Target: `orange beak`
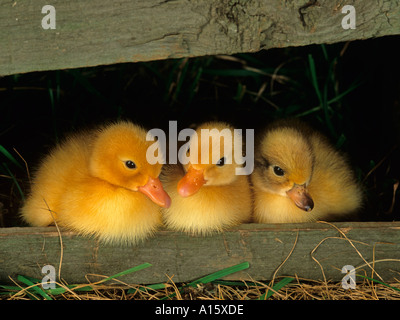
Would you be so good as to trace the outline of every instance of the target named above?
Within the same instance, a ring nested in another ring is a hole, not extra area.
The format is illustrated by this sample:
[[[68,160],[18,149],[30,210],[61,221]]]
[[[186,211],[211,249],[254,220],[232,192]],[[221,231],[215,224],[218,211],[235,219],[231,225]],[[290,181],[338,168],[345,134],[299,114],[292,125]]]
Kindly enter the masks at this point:
[[[179,182],[177,188],[179,194],[183,197],[187,197],[192,195],[196,193],[206,182],[204,178],[203,170],[197,170],[192,167],[191,166],[185,175]]]
[[[153,202],[160,206],[165,208],[169,208],[171,204],[171,200],[169,196],[165,191],[162,186],[161,181],[157,178],[154,179],[150,177],[146,185],[142,186],[138,188],[138,191],[141,192],[151,199]]]
[[[313,209],[314,205],[313,199],[311,197],[308,193],[305,185],[300,185],[294,184],[293,188],[288,191],[287,190],[287,194],[297,207],[307,212],[309,212]]]

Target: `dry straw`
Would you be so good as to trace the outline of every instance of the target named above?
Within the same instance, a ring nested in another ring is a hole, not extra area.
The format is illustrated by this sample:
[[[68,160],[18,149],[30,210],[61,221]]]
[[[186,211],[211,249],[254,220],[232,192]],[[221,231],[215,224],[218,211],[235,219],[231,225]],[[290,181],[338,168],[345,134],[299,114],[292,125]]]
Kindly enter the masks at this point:
[[[48,294],[54,300],[162,300],[166,299],[179,300],[247,300],[260,299],[267,292],[272,289],[270,284],[259,282],[247,283],[243,282],[242,285],[233,285],[221,284],[217,282],[204,285],[200,284],[195,287],[187,287],[183,290],[178,289],[183,285],[174,283],[171,277],[162,289],[155,290],[150,287],[139,285],[130,285],[121,281],[117,284],[110,285],[98,284],[90,284],[91,291],[76,291],[89,285],[85,284],[71,289],[61,283],[57,283],[58,287],[66,289],[64,293],[57,295]],[[303,279],[296,277],[294,282],[285,286],[273,294],[269,299],[276,300],[400,300],[400,282],[389,284],[382,284],[366,279],[361,283],[357,283],[356,289],[343,290],[341,283],[335,283],[328,281],[315,281],[308,279]],[[18,285],[20,290],[10,295],[1,295],[2,299],[21,300],[31,300],[32,296],[29,292],[32,286],[24,288]]]

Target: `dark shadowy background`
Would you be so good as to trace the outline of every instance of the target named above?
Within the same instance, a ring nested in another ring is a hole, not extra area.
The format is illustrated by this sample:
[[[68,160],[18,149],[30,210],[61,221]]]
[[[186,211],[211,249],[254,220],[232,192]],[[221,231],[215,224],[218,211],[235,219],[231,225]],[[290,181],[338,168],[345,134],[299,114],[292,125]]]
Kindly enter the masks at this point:
[[[400,99],[400,62],[399,35],[354,42],[268,50],[252,54],[240,54],[232,56],[216,56],[125,64],[15,75],[0,78],[0,227],[18,225],[17,212],[29,192],[29,181],[25,161],[31,174],[43,155],[67,133],[110,120],[129,119],[148,128],[168,128],[168,120],[177,120],[180,129],[205,120],[215,119],[232,122],[238,129],[253,128],[257,131],[274,119],[297,116],[325,133],[338,148],[348,154],[357,177],[364,188],[366,199],[360,220],[367,221],[391,221],[400,219],[397,185],[399,181]]]

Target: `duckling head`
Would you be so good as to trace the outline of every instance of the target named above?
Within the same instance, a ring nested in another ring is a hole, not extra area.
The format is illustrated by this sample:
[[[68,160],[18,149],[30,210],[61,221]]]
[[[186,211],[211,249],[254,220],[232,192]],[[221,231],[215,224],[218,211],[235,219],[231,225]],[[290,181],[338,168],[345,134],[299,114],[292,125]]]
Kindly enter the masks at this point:
[[[308,192],[307,187],[312,177],[314,162],[314,157],[312,147],[306,136],[302,134],[294,128],[283,127],[268,131],[263,138],[260,147],[256,155],[256,165],[254,177],[254,183],[264,191],[290,198],[298,208],[308,212],[312,210],[314,206],[313,200]]]
[[[171,202],[170,198],[164,190],[158,177],[161,171],[162,164],[158,163],[154,164],[150,164],[146,158],[146,149],[155,142],[146,141],[146,131],[140,127],[128,122],[120,122],[107,126],[100,130],[93,143],[92,151],[89,162],[89,170],[91,175],[118,187],[121,187],[136,192],[140,192],[144,194],[155,203],[162,207],[169,207]]]
[[[237,179],[236,170],[239,166],[234,160],[234,151],[235,137],[235,133],[232,127],[225,123],[219,122],[210,122],[199,126],[195,135],[191,138],[188,150],[186,154],[189,160],[184,166],[185,176],[178,182],[178,192],[181,196],[186,197],[193,195],[203,187],[212,186],[221,186],[230,184]]]

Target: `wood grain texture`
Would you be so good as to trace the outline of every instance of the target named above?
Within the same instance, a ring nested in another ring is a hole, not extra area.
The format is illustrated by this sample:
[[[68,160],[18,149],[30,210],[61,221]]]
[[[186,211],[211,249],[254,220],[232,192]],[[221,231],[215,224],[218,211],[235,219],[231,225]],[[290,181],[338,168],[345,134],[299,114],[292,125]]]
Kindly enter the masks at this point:
[[[338,281],[344,277],[340,269],[345,265],[362,266],[356,273],[371,276],[371,268],[364,263],[374,264],[375,270],[384,281],[392,281],[395,277],[399,278],[400,266],[400,222],[371,222],[365,223],[343,222],[334,224],[318,223],[294,224],[245,224],[223,233],[207,237],[192,237],[178,232],[160,231],[153,237],[136,246],[122,246],[100,243],[94,239],[83,238],[69,231],[61,231],[63,246],[61,277],[69,283],[86,283],[85,274],[96,274],[110,276],[146,262],[151,263],[152,267],[124,276],[121,280],[130,283],[148,284],[168,281],[167,274],[176,282],[190,281],[245,261],[249,262],[250,268],[244,271],[230,275],[226,279],[237,280],[242,279],[265,280],[272,279],[277,269],[276,276],[297,276],[309,279],[324,280],[321,266],[327,279]],[[9,276],[15,278],[19,274],[42,279],[41,268],[47,264],[53,265],[58,273],[61,251],[59,235],[54,227],[45,228],[0,228],[0,283],[10,282]],[[281,266],[293,248],[293,251],[285,263]],[[91,276],[92,281],[100,279]]]
[[[37,71],[61,69],[173,58],[245,52],[255,52],[263,49],[345,41],[400,34],[400,0],[390,0],[369,1],[318,0],[315,5],[304,7],[308,0],[147,0],[87,1],[71,0],[67,1],[55,0],[50,3],[56,10],[56,29],[44,30],[41,25],[42,18],[46,15],[41,13],[42,7],[49,3],[43,0],[12,1],[0,0],[0,75],[5,75]],[[345,15],[340,11],[345,4],[353,5],[356,10],[356,29],[343,30],[341,22]]]

